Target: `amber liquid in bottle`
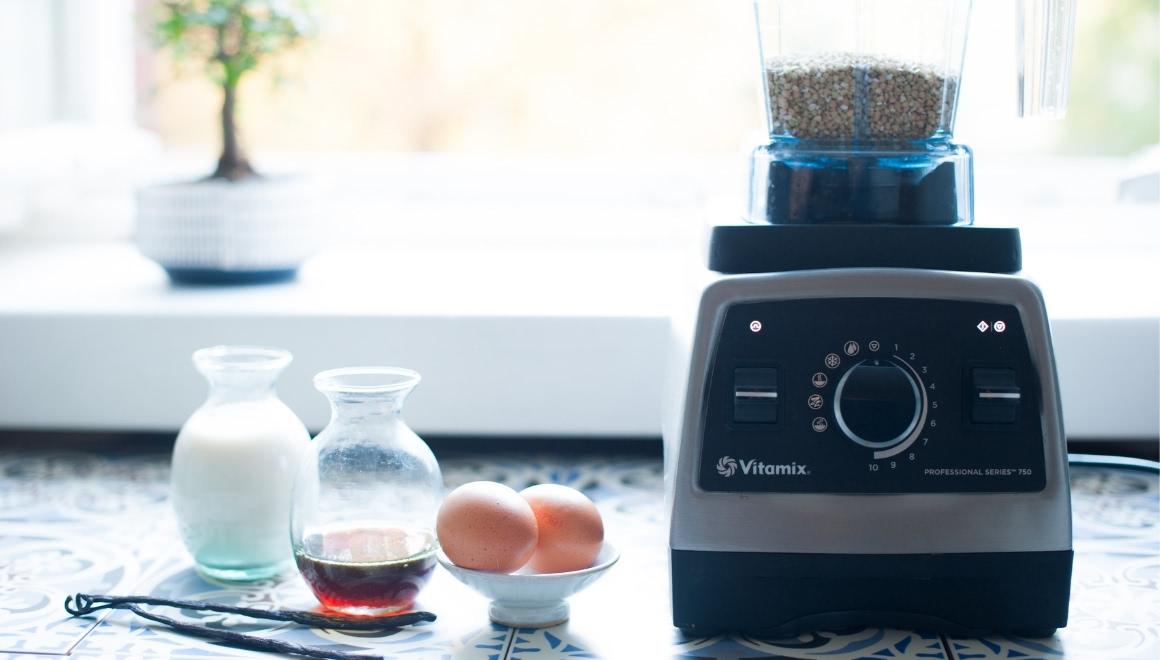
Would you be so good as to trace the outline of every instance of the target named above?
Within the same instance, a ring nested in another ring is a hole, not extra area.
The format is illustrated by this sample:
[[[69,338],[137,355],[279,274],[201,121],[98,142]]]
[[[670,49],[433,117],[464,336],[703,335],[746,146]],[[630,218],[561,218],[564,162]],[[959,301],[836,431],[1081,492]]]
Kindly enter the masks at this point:
[[[351,527],[331,527],[306,535],[301,546],[295,550],[295,560],[304,579],[325,607],[347,613],[368,615],[395,612],[410,608],[415,598],[434,572],[436,545],[431,533],[394,527],[355,526]]]

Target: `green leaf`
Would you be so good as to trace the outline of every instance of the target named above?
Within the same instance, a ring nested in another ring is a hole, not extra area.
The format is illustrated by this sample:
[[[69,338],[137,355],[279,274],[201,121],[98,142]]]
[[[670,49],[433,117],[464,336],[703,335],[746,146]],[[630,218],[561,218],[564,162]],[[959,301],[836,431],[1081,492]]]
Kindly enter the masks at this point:
[[[152,26],[153,37],[158,46],[169,49],[176,60],[201,60],[209,77],[220,85],[236,85],[244,73],[259,68],[268,57],[287,51],[317,33],[317,9],[315,0],[163,0],[158,6]]]

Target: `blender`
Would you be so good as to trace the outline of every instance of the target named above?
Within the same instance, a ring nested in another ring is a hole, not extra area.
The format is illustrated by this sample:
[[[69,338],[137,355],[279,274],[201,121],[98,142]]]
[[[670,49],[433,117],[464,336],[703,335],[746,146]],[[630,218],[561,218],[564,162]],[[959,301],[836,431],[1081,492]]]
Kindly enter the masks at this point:
[[[753,151],[748,219],[712,228],[708,257],[710,277],[689,324],[673,323],[677,375],[664,430],[673,624],[695,634],[733,631],[788,636],[820,628],[876,625],[962,634],[1002,632],[1045,637],[1066,624],[1073,553],[1066,448],[1048,319],[1039,289],[1022,277],[1018,229],[973,226],[972,152],[952,139],[971,0],[755,0],[769,141]],[[1074,0],[1017,0],[1019,114],[1057,117],[1064,111],[1074,18]]]

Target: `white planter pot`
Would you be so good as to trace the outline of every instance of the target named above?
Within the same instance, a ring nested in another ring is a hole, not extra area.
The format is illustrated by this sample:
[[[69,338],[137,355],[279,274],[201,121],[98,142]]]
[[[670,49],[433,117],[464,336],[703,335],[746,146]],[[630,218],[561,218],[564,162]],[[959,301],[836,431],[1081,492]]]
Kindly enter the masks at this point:
[[[136,241],[141,252],[164,267],[176,283],[254,283],[291,279],[301,263],[317,250],[320,236],[322,192],[318,183],[304,178],[277,177],[238,182],[210,180],[152,186],[139,189],[136,194],[137,218]]]

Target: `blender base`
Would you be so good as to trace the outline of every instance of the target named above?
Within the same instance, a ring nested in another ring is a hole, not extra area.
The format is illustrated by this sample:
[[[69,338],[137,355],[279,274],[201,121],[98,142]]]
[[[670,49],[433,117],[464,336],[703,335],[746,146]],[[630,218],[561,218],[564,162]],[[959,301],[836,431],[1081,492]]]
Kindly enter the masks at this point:
[[[956,635],[977,635],[998,631],[1029,637],[1048,637],[1067,623],[1072,551],[876,555],[858,554],[804,554],[675,550],[671,551],[674,625],[698,636],[728,631],[767,636],[793,636],[812,630],[873,626],[889,626]]]
[[[816,225],[788,225],[739,223],[713,226],[709,247],[709,269],[722,274],[768,273],[841,268],[904,268],[983,273],[1013,274],[1021,270],[1021,242],[1018,228],[964,226]]]

